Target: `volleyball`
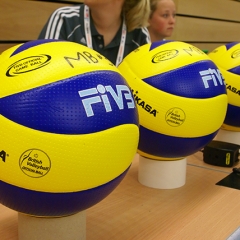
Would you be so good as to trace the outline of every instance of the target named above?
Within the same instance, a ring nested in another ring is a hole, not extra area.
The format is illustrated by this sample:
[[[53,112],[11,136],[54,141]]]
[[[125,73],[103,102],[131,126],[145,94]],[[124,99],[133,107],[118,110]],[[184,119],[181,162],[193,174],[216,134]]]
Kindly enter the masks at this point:
[[[125,176],[131,164],[137,149],[139,137],[139,124],[138,113],[132,93],[126,81],[117,68],[103,56],[87,47],[73,42],[50,40],[36,40],[15,46],[3,52],[0,56],[0,76],[1,80],[0,95],[0,127],[1,131],[0,186],[0,203],[16,211],[30,215],[39,216],[65,216],[82,211],[96,204],[112,192]]]
[[[127,81],[133,93],[139,114],[140,128],[140,136],[138,148],[138,153],[144,157],[157,160],[169,160],[180,159],[192,154],[200,150],[214,138],[222,124],[226,113],[227,105],[227,97],[225,83],[218,68],[208,56],[201,50],[187,43],[178,41],[161,41],[150,44],[146,44],[127,55],[118,68]]]
[[[226,116],[222,128],[224,130],[240,132],[240,42],[233,42],[228,44],[220,46],[209,53],[209,56],[218,67],[220,70],[225,80],[228,98],[228,106]]]

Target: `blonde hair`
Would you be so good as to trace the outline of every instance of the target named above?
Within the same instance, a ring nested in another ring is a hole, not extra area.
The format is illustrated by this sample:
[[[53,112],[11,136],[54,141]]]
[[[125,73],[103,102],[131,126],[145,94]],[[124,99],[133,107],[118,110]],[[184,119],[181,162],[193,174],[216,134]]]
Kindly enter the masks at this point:
[[[150,19],[152,15],[155,11],[157,7],[157,2],[158,4],[159,0],[150,0]]]
[[[158,2],[162,1],[160,0],[149,0],[150,4],[150,13],[149,17],[150,19],[157,8]]]
[[[149,0],[125,0],[123,7],[123,13],[125,17],[127,27],[128,31],[129,32],[137,28],[145,27],[148,26],[148,22],[150,11],[150,5]]]

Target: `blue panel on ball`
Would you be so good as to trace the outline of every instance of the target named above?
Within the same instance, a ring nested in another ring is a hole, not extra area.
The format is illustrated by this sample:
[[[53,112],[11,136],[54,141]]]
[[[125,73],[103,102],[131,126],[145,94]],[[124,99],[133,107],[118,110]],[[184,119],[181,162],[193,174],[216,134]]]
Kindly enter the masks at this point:
[[[173,42],[173,40],[163,40],[161,41],[157,41],[152,43],[150,49],[150,51],[154,49],[155,49],[155,48],[170,42]]]
[[[228,70],[228,71],[234,74],[239,75],[240,75],[240,66],[238,66],[236,67]]]
[[[224,123],[228,125],[236,127],[240,127],[240,107],[231,105],[232,104],[228,104],[227,112],[225,118]]]
[[[168,72],[163,73],[143,79],[143,81],[154,87],[163,91],[169,93],[179,96],[191,98],[208,98],[217,96],[221,94],[226,94],[226,87],[224,83],[223,79],[218,69],[215,64],[211,60],[203,61],[194,63],[180,68],[176,68]]]
[[[239,42],[233,42],[229,43],[225,45],[227,49],[228,50],[237,44],[239,44]]]
[[[61,41],[60,40],[50,39],[41,39],[43,40],[38,40],[30,41],[25,43],[19,47],[13,52],[11,56],[13,56],[32,47],[43,44],[51,42]]]
[[[206,136],[191,138],[186,138],[174,137],[154,132],[140,125],[140,137],[138,149],[141,151],[154,156],[165,158],[174,158],[185,157],[190,155],[200,150],[213,139],[216,135],[218,131],[215,132]]]
[[[65,134],[81,134],[98,132],[113,127],[124,124],[134,124],[138,125],[138,114],[132,93],[123,77],[119,73],[110,71],[96,71],[79,75],[68,79],[64,79],[50,84],[13,95],[5,97],[0,99],[0,114],[9,119],[17,123],[30,128],[46,132]]]
[[[8,184],[4,182],[0,181],[0,203],[8,207],[9,208],[19,212],[31,215],[40,216],[62,216],[71,215],[79,212],[91,207],[99,202],[111,193],[119,184],[125,176],[129,168],[113,180],[105,184],[92,189],[87,190],[78,192],[62,193],[54,193],[33,191],[21,188]]]

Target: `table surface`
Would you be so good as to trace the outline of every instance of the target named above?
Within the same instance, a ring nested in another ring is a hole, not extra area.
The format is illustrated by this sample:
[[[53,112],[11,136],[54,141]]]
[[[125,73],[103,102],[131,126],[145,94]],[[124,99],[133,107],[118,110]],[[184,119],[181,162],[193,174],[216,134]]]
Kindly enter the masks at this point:
[[[240,194],[239,190],[215,184],[227,176],[232,172],[232,168],[226,168],[209,165],[203,162],[203,154],[199,152],[187,157],[187,163],[186,184],[180,188],[172,189],[157,189],[151,188],[141,185],[138,181],[138,153],[135,157],[129,171],[126,176],[117,188],[106,198],[94,206],[86,210],[86,228],[87,240],[195,240],[226,240],[240,225]],[[0,240],[18,240],[18,213],[0,204]]]

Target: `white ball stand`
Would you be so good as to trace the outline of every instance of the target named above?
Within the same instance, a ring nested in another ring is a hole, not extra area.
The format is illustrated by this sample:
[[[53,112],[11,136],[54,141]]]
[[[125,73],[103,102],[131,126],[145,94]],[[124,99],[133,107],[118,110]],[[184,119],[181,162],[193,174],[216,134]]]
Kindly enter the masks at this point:
[[[53,218],[37,217],[26,215],[18,212],[18,234],[19,240],[74,240],[86,240],[86,217],[85,210],[76,214],[70,216]]]
[[[184,185],[186,181],[186,169],[187,163],[186,158],[185,158],[178,160],[155,160],[143,157],[144,156],[139,155],[138,181],[143,185],[147,186],[148,187],[160,189],[171,189],[178,188]]]
[[[240,132],[228,131],[220,129],[216,137],[215,136],[215,140],[226,142],[232,143],[235,144],[240,145]]]

